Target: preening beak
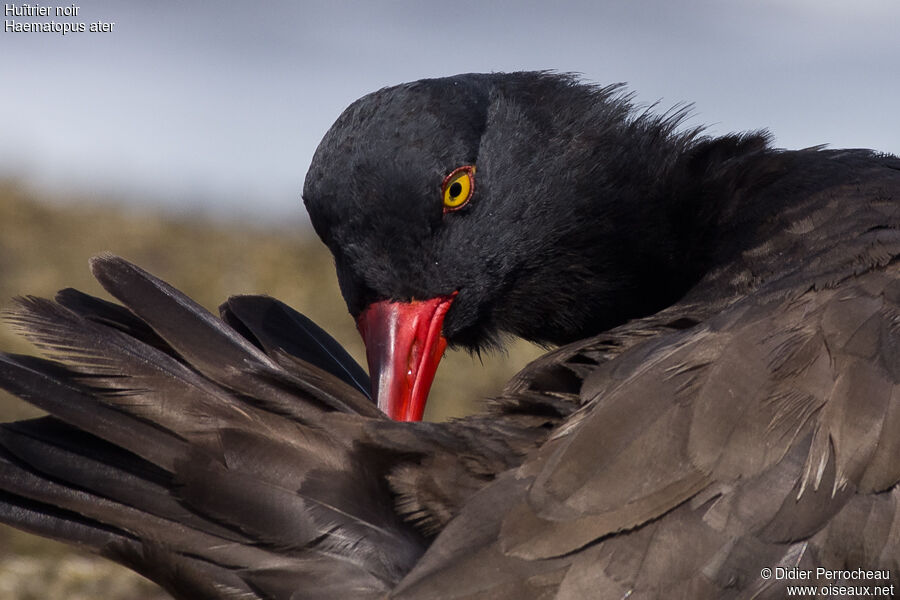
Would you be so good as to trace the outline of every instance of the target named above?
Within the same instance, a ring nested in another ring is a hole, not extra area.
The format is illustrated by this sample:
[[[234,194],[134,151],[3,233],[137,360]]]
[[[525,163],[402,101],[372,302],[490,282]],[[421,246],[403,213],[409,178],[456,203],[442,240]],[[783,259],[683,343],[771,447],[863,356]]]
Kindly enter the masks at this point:
[[[371,304],[358,316],[357,325],[365,343],[373,396],[377,399],[378,407],[393,419],[404,421],[421,421],[428,394],[439,362],[446,346],[446,341],[441,333],[444,317],[457,293],[425,300],[406,302],[395,302],[383,301]]]

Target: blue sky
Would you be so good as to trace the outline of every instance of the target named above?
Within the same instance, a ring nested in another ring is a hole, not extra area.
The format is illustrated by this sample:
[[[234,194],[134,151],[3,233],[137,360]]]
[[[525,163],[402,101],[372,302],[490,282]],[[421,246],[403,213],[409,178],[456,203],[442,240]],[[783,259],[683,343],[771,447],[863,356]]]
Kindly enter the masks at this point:
[[[266,2],[84,0],[73,22],[115,21],[113,32],[69,34],[0,32],[0,175],[15,176],[38,188],[245,217],[280,219],[303,214],[299,198],[305,172],[317,143],[337,115],[356,97],[389,84],[462,72],[549,69],[578,72],[598,83],[627,82],[639,101],[665,107],[693,101],[693,124],[708,124],[711,134],[769,127],[778,146],[793,148],[827,143],[834,147],[870,147],[900,154],[900,3],[896,0],[739,0],[531,2],[454,1]],[[49,19],[6,17],[21,22]]]

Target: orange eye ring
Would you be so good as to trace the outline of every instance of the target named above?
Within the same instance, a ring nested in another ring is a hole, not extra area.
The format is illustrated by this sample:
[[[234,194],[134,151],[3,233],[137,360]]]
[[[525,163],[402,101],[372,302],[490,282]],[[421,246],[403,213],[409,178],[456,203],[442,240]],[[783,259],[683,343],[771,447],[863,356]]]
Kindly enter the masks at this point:
[[[473,195],[475,186],[474,177],[476,170],[475,165],[466,165],[455,169],[448,174],[444,179],[441,187],[444,213],[455,211],[460,209],[465,206]]]

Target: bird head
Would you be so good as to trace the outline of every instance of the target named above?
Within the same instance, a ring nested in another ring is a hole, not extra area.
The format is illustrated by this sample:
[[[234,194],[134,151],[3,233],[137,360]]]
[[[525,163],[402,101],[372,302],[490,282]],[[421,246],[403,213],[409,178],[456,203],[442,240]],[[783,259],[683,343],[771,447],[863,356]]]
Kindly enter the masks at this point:
[[[542,73],[474,74],[420,81],[380,90],[358,100],[345,110],[320,143],[307,175],[303,197],[315,230],[333,253],[342,294],[364,340],[378,406],[395,419],[420,420],[431,380],[446,344],[476,351],[499,346],[504,334],[515,335],[543,344],[564,343],[604,329],[648,309],[641,297],[640,269],[654,269],[669,256],[665,220],[654,217],[657,181],[635,165],[653,162],[668,139],[658,121],[629,118],[631,107],[617,85],[603,88],[581,84],[569,76]]]

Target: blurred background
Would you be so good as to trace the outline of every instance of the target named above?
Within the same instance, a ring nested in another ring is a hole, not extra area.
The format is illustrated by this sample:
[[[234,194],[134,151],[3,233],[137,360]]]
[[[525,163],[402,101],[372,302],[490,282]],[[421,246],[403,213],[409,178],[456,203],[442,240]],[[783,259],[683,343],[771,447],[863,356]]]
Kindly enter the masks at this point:
[[[77,16],[59,21],[115,23],[110,33],[9,33],[0,34],[0,118],[0,172],[49,191],[95,195],[102,192],[118,201],[271,221],[302,217],[297,200],[305,172],[318,140],[341,111],[355,98],[389,84],[462,72],[549,69],[582,73],[585,79],[602,83],[627,82],[641,101],[667,108],[686,101],[695,103],[693,124],[708,124],[711,134],[770,127],[778,146],[796,148],[826,143],[836,147],[870,147],[900,152],[900,76],[900,4],[895,0],[748,0],[494,2],[479,0],[274,1],[259,3],[220,1],[147,2],[120,0],[84,0]],[[47,21],[6,16],[4,20]]]
[[[299,196],[315,145],[339,113],[355,98],[386,85],[461,72],[542,69],[575,72],[596,83],[628,82],[639,103],[665,108],[694,102],[689,126],[706,124],[710,134],[769,127],[779,147],[868,147],[900,154],[900,3],[895,0],[747,0],[494,2],[486,1],[271,1],[264,2],[83,0],[72,17],[4,16],[0,49],[0,308],[15,294],[49,295],[68,285],[99,294],[85,267],[89,256],[107,250],[121,254],[182,289],[211,309],[233,293],[269,293],[300,309],[329,330],[362,361],[361,345],[338,293],[329,256],[311,232]],[[148,599],[165,597],[137,576],[60,546],[3,528],[0,532],[0,599]],[[507,355],[479,358],[450,354],[440,369],[428,418],[443,419],[472,410],[540,350],[518,343]],[[109,24],[105,33],[16,32],[15,24],[51,22]],[[1,397],[0,420],[39,414],[19,401]],[[33,351],[4,327],[0,329],[0,349]]]

